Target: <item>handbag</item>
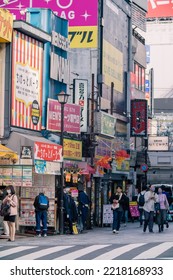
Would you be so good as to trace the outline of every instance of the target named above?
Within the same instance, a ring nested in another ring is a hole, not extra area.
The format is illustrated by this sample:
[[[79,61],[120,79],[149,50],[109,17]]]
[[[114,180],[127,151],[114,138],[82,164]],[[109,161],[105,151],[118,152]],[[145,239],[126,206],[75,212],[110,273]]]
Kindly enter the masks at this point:
[[[11,212],[11,205],[7,203],[2,203],[1,208],[0,215],[4,217],[9,216]]]
[[[160,203],[159,202],[155,202],[155,206],[154,204],[155,210],[156,212],[160,210]]]

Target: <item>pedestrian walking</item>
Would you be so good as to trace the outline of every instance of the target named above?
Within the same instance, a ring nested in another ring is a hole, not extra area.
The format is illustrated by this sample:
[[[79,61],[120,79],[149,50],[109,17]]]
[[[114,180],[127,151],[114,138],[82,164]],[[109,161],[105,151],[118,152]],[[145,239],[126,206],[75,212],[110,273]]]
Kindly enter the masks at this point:
[[[144,223],[143,232],[146,232],[147,227],[149,228],[149,232],[152,233],[153,233],[154,215],[155,207],[155,203],[156,203],[158,199],[158,195],[155,192],[155,187],[151,185],[150,184],[149,188],[148,192],[147,190],[144,196],[145,200],[145,203],[143,207],[144,213],[144,219],[145,217]]]
[[[147,190],[147,186],[143,186],[142,189],[143,190],[139,193],[137,198],[138,208],[140,215],[139,217],[140,227],[142,227],[143,223],[144,210],[143,209],[145,202],[145,194]]]
[[[164,224],[166,224],[166,221],[167,211],[169,208],[169,204],[166,196],[163,192],[162,188],[160,187],[158,190],[158,202],[159,206],[157,210],[156,208],[156,219],[158,226],[159,232],[162,232],[164,229]]]
[[[78,208],[79,214],[81,215],[82,223],[82,227],[84,231],[86,228],[86,223],[88,215],[89,210],[89,206],[90,202],[88,195],[83,190],[79,190],[78,203]]]
[[[35,211],[36,227],[36,233],[37,237],[41,237],[43,234],[43,237],[46,237],[47,235],[47,213],[49,206],[49,200],[47,196],[42,192],[40,192],[39,195],[36,196],[34,202]],[[41,232],[41,222],[43,227]]]
[[[3,233],[2,231],[1,236],[8,238],[9,236],[9,229],[8,222],[4,220],[4,217],[3,219]],[[8,195],[6,189],[6,188],[0,191],[2,196],[2,200]]]
[[[123,213],[122,220],[124,223],[124,227],[126,227],[128,222],[129,214],[129,196],[128,198],[127,194],[124,193],[124,197],[125,195],[124,199],[124,203],[122,205],[123,209]]]
[[[118,186],[116,189],[116,193],[112,195],[111,199],[110,197],[110,201],[112,204],[111,208],[113,211],[113,223],[112,227],[113,233],[119,234],[120,225],[123,213],[123,207],[125,203],[126,198],[125,194],[123,194],[122,190],[122,186]]]
[[[16,230],[15,226],[15,222],[17,214],[17,209],[18,201],[17,197],[15,193],[14,187],[12,185],[8,185],[6,189],[7,194],[5,198],[4,198],[2,203],[4,204],[8,204],[10,206],[10,210],[8,215],[6,216],[4,216],[4,222],[6,222],[8,223],[9,231],[9,237],[8,241],[14,242],[15,240],[15,234]]]

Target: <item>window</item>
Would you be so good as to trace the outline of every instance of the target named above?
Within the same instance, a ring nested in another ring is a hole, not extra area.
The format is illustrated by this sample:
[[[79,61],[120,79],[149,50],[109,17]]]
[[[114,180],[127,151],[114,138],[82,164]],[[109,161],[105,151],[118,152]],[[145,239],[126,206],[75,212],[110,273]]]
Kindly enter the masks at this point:
[[[134,65],[135,81],[135,88],[144,92],[145,90],[145,68],[140,65],[139,64],[135,62]]]

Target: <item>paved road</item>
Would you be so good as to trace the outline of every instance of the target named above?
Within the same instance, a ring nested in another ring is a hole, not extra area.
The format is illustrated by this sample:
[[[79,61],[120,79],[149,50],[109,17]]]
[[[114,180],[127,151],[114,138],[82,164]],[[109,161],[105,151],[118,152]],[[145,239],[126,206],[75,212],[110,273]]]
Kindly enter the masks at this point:
[[[76,235],[64,235],[48,236],[47,238],[27,237],[18,237],[15,242],[8,242],[5,240],[0,239],[0,259],[3,260],[56,260],[54,259],[63,260],[111,260],[115,259],[122,260],[126,260],[157,259],[173,259],[173,223],[171,223],[169,229],[165,229],[164,233],[158,233],[156,225],[153,234],[147,232],[143,233],[141,228],[139,228],[138,223],[130,224],[125,228],[122,226],[119,234],[113,234],[110,228],[94,228],[93,230],[89,230],[82,234]]]

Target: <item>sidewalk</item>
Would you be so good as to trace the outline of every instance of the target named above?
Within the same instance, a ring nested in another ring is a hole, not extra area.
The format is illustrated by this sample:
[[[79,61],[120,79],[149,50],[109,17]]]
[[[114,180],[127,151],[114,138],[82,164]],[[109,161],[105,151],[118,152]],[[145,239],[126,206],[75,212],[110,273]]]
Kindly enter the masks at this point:
[[[14,245],[34,245],[38,246],[40,245],[45,246],[50,245],[73,245],[96,244],[124,244],[145,242],[148,243],[154,242],[158,242],[173,241],[173,222],[169,224],[169,228],[165,229],[163,233],[158,233],[158,229],[157,225],[154,225],[154,233],[148,233],[150,232],[143,233],[143,229],[139,227],[139,222],[133,223],[128,223],[126,228],[122,223],[119,234],[113,234],[111,227],[96,228],[96,227],[91,230],[87,230],[81,234],[75,235],[52,235],[45,238],[43,237],[39,238],[35,236],[23,236],[17,235],[15,243],[7,242],[7,239],[0,239],[0,245],[5,245],[3,244],[9,245],[13,244]]]

